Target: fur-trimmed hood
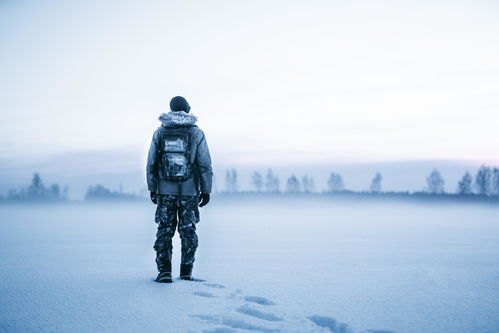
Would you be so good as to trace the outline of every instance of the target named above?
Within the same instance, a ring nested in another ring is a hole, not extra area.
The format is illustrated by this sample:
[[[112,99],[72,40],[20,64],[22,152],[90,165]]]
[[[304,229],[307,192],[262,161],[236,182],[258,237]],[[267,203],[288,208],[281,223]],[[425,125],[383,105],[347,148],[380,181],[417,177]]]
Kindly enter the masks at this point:
[[[183,111],[172,111],[170,112],[161,114],[159,118],[160,122],[161,121],[163,126],[167,127],[178,126],[193,125],[196,123],[197,119],[196,115],[189,114]]]

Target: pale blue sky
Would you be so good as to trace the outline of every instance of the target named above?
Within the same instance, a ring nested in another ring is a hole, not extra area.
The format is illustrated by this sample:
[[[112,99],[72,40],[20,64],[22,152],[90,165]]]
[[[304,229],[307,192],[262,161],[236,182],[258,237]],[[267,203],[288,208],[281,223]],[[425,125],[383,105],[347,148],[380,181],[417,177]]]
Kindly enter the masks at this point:
[[[499,159],[499,4],[492,1],[136,1],[1,1],[0,6],[0,107],[3,113],[0,128],[0,159],[12,161],[78,151],[102,151],[111,150],[131,152],[143,160],[153,130],[158,126],[157,115],[166,111],[171,97],[180,94],[187,98],[207,135],[214,159],[219,165],[322,164],[341,162],[454,159],[487,162]]]

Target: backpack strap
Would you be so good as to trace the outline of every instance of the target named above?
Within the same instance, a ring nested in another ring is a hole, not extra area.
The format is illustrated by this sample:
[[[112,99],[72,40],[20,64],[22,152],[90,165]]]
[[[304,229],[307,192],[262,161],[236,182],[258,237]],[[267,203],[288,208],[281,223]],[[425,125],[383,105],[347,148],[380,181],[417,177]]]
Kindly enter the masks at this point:
[[[156,147],[157,151],[156,150],[157,156],[157,158],[161,158],[161,155],[164,150],[164,144],[163,135],[165,128],[162,126],[161,125],[158,129],[158,143]]]

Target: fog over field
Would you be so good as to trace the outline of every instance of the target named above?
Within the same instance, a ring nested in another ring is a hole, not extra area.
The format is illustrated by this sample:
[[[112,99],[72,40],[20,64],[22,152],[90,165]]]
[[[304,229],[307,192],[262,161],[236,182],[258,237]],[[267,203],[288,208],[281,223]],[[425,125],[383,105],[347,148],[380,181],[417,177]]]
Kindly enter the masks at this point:
[[[0,331],[110,331],[237,332],[495,332],[499,330],[499,223],[498,206],[475,204],[413,203],[390,201],[352,201],[339,198],[294,196],[256,198],[232,196],[214,196],[211,204],[201,210],[202,220],[198,225],[200,244],[193,274],[206,282],[174,281],[173,285],[153,283],[156,272],[152,247],[155,239],[154,205],[143,203],[114,204],[0,205]],[[179,252],[180,245],[177,234],[174,245],[174,276],[178,276]]]
[[[379,172],[383,173],[383,191],[421,191],[425,186],[425,178],[435,167],[441,172],[446,183],[445,190],[451,193],[456,191],[457,183],[467,170],[474,175],[481,164],[489,162],[499,165],[499,161],[469,160],[455,161],[436,160],[346,163],[332,162],[327,164],[287,163],[266,163],[262,162],[246,165],[237,162],[225,163],[214,160],[214,192],[222,192],[226,190],[225,175],[227,169],[235,168],[239,175],[238,181],[240,190],[245,191],[256,190],[250,180],[252,173],[256,171],[265,174],[270,167],[279,177],[282,191],[284,191],[287,178],[294,174],[300,178],[306,174],[315,179],[315,190],[319,192],[327,190],[327,181],[331,171],[342,175],[347,189],[358,191],[367,190],[375,173]],[[74,200],[81,200],[90,185],[101,184],[116,191],[122,186],[126,192],[140,193],[145,190],[145,152],[121,151],[102,151],[100,152],[77,152],[64,154],[50,155],[43,158],[30,158],[19,160],[0,159],[0,195],[5,195],[9,189],[16,189],[28,184],[34,172],[38,172],[47,184],[56,183],[69,186],[69,197]]]

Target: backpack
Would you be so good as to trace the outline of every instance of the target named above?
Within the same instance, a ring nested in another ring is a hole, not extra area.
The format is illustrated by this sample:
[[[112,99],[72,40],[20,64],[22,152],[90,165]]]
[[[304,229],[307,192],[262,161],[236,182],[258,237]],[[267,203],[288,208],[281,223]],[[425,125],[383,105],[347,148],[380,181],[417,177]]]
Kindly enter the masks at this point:
[[[184,181],[190,178],[192,173],[191,152],[191,126],[187,127],[175,127],[162,129],[160,134],[159,153],[159,172],[160,178],[169,181]]]

